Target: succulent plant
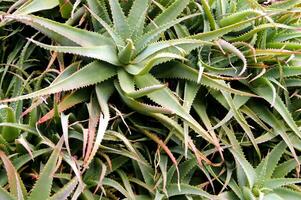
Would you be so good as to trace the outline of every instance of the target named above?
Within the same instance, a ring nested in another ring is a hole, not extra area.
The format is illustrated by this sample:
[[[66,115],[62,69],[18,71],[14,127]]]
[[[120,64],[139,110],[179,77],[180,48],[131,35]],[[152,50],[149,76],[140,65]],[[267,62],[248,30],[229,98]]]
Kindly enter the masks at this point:
[[[0,170],[0,194],[5,199],[121,199],[272,199],[300,199],[299,177],[300,167],[299,152],[301,148],[299,87],[300,83],[300,0],[271,1],[241,0],[202,0],[198,1],[182,0],[92,0],[80,1],[50,0],[40,1],[6,0],[0,2],[0,92],[0,156],[5,169]],[[33,189],[27,177],[34,177],[38,180]],[[50,159],[46,154],[53,149]],[[43,197],[37,197],[43,190]]]

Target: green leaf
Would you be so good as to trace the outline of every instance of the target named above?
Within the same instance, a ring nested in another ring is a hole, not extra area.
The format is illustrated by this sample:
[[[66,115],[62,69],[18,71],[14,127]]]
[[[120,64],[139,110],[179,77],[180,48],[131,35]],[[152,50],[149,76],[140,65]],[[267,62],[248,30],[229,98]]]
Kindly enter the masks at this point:
[[[29,154],[25,154],[16,158],[12,160],[13,165],[15,166],[16,170],[18,170],[22,167],[27,163],[30,161],[32,161],[32,158],[34,158],[35,158],[44,154],[50,152],[51,149],[50,148],[47,148],[38,150],[32,152],[32,157]]]
[[[281,67],[281,69],[277,67],[275,68],[273,68],[267,71],[264,76],[268,78],[270,78],[279,79],[280,77],[285,78],[301,75],[301,67],[299,66],[285,66]]]
[[[181,190],[180,191],[177,184],[169,184],[166,190],[167,190],[168,197],[171,197],[181,195],[186,195],[184,194],[190,195],[194,195],[207,198],[210,199],[214,199],[214,197],[208,193],[203,190],[193,186],[185,184],[180,184],[180,186]]]
[[[200,47],[204,45],[213,45],[213,43],[199,40],[191,39],[184,39],[180,38],[182,39],[177,39],[165,40],[152,43],[146,46],[146,48],[140,53],[135,58],[132,63],[136,64],[144,61],[148,58],[157,54],[158,53],[166,51],[170,52],[171,51],[174,53],[179,53],[182,55],[189,53],[183,49],[185,49],[189,46],[189,49],[194,49],[198,47]]]
[[[249,188],[244,186],[243,189],[243,195],[245,200],[256,200],[256,198],[252,192]]]
[[[57,6],[58,6],[59,3],[58,0],[42,0],[44,1],[36,0],[31,0],[24,4],[16,10],[13,14],[20,14],[24,15],[40,11],[45,10],[51,9]]]
[[[81,69],[70,76],[62,80],[50,85],[50,86],[35,92],[25,95],[9,99],[1,100],[0,101],[1,102],[9,102],[16,101],[24,99],[33,98],[65,91],[82,88],[102,82],[110,78],[116,74],[116,71],[114,66],[108,64],[95,61],[94,61]]]
[[[63,187],[49,198],[49,200],[66,200],[71,194],[77,185],[78,183],[77,177],[75,177],[66,184],[64,184],[64,187]]]
[[[104,82],[99,84],[96,87],[96,93],[98,101],[100,107],[102,112],[99,116],[99,121],[97,133],[93,147],[87,161],[86,161],[85,165],[88,166],[96,154],[99,147],[102,141],[110,119],[109,107],[107,102],[110,96],[112,95],[113,91],[113,87],[110,82]]]
[[[49,37],[54,40],[60,42],[62,37],[66,38],[74,43],[78,44],[78,45],[90,47],[93,46],[108,45],[112,45],[112,42],[107,38],[97,33],[88,31],[83,29],[77,28],[61,23],[53,21],[52,20],[36,16],[30,15],[10,15],[6,18],[11,18],[26,24],[42,32]],[[56,35],[51,35],[52,32],[56,33]],[[51,36],[56,36],[54,37]]]
[[[216,29],[216,23],[212,13],[211,10],[209,3],[208,4],[207,0],[201,0],[201,3],[205,14],[207,19],[208,19],[211,29],[214,30]]]
[[[239,125],[240,125],[247,135],[251,141],[259,157],[261,157],[261,154],[258,145],[256,144],[254,136],[251,130],[250,126],[247,122],[247,121],[242,114],[238,109],[238,108],[235,103],[232,99],[230,94],[222,91],[222,93],[230,108],[233,113],[234,116]]]
[[[200,14],[191,14],[193,15],[188,15],[184,17],[171,21],[170,21],[163,25],[150,30],[134,41],[137,51],[137,53],[140,53],[141,50],[145,48],[148,44],[156,40],[157,40],[158,36],[165,31],[175,25],[178,24],[183,21],[199,15]]]
[[[0,151],[0,156],[5,168],[5,169],[7,173],[8,181],[10,190],[10,194],[18,199],[22,199],[24,198],[22,188],[23,190],[22,186],[24,187],[22,183],[21,179],[18,173],[12,163],[9,159],[4,153],[5,152]]]
[[[130,77],[122,68],[118,73],[118,78],[120,85],[120,86],[123,91],[128,97],[136,99],[147,95],[148,94],[157,91],[166,87],[168,86],[164,84],[155,85],[148,87],[142,88],[138,90],[135,90],[133,77]]]
[[[122,194],[127,197],[129,196],[128,192],[124,189],[120,183],[110,178],[104,178],[103,181],[103,183],[101,184],[115,188],[116,190]]]
[[[17,129],[28,132],[33,134],[38,135],[38,133],[35,128],[30,127],[32,126],[16,123],[11,123],[5,122],[7,123],[3,122],[5,123],[0,123],[0,127],[9,127]]]
[[[281,198],[282,197],[278,195],[273,193],[270,193],[266,195],[263,197],[263,200],[285,200]]]
[[[70,18],[71,16],[72,8],[73,6],[71,2],[69,1],[63,0],[59,0],[60,12],[62,17],[66,19]]]
[[[271,40],[271,41],[276,42],[283,42],[294,39],[297,39],[301,37],[301,35],[299,31],[290,31],[292,32],[288,32],[280,33],[276,34]]]
[[[265,13],[261,11],[252,9],[248,9],[243,11],[237,12],[228,16],[227,16],[220,20],[220,26],[223,27],[229,26],[230,25],[234,23],[232,22],[236,22],[241,20],[243,21],[244,19],[254,15],[256,16],[260,16],[264,17],[268,19],[268,21],[273,22],[273,20]]]
[[[243,63],[243,66],[241,72],[237,75],[240,76],[246,71],[247,67],[247,61],[245,57],[241,51],[236,48],[236,47],[224,40],[220,39],[217,42],[221,47],[222,48],[232,53],[241,59]]]
[[[255,170],[254,169],[251,165],[242,154],[238,152],[234,149],[233,148],[229,148],[230,151],[233,155],[235,159],[240,165],[246,175],[248,180],[249,186],[250,187],[252,188],[255,182],[256,176]]]
[[[198,77],[198,71],[195,69],[183,63],[177,62],[169,62],[164,64],[161,66],[157,67],[154,71],[155,76],[159,78],[171,78],[182,79],[195,82],[197,83]],[[256,97],[256,95],[246,92],[239,90],[234,89],[228,86],[224,81],[220,80],[215,80],[204,74],[203,75],[200,84],[215,90],[221,90],[243,96],[250,96]]]
[[[123,39],[127,39],[130,37],[130,33],[128,23],[122,9],[118,0],[109,0],[109,2],[111,10],[113,20],[114,24],[114,27],[117,32]]]
[[[120,65],[117,55],[116,54],[116,48],[108,45],[99,46],[85,47],[61,46],[56,46],[48,45],[38,42],[39,41],[30,40],[30,41],[39,46],[43,48],[51,51],[55,51],[63,53],[73,54],[97,59],[101,61],[104,61],[114,65]],[[102,52],[101,54],[98,52]]]
[[[292,199],[300,199],[301,197],[301,193],[298,191],[294,191],[287,188],[280,188],[273,190],[273,194],[274,193],[286,200],[290,199],[294,200]]]
[[[20,132],[18,128],[11,126],[4,126],[1,131],[1,134],[4,139],[8,142],[12,142],[19,137]],[[0,114],[0,118],[0,120],[5,123],[16,123],[16,120],[15,111],[11,108],[5,105],[0,105],[0,113],[2,113],[2,111],[6,111],[6,114],[4,115]],[[1,116],[5,116],[5,118],[3,119],[1,119],[2,118]]]
[[[269,110],[265,107],[261,105],[256,102],[252,101],[251,100],[248,104],[249,107],[250,105],[250,109],[254,110],[257,114],[264,122],[268,124],[273,128],[273,132],[280,135],[285,142],[288,148],[289,148],[293,155],[296,160],[298,160],[297,155],[295,151],[292,137],[290,137],[287,133],[287,129],[283,122],[281,120],[277,119],[275,115]]]
[[[61,139],[53,151],[51,155],[46,164],[41,172],[38,180],[37,181],[28,198],[28,200],[48,199],[51,191],[52,182],[53,180],[53,176],[57,167],[57,163],[60,156],[60,152],[63,144],[63,140]]]
[[[149,0],[135,0],[132,6],[127,19],[128,19],[128,23],[130,28],[132,38],[135,39],[135,38],[143,33],[144,25],[149,4]]]
[[[125,94],[122,90],[120,84],[119,85],[118,81],[114,81],[114,85],[125,104],[134,110],[144,114],[149,115],[156,113],[158,113],[171,114],[172,112],[171,110],[157,106],[151,105],[144,103],[138,101]]]
[[[275,169],[272,176],[276,178],[282,178],[289,174],[292,171],[298,166],[298,164],[296,160],[296,159],[291,159],[289,160],[284,162],[278,165]],[[301,158],[300,156],[297,158],[299,161],[300,163]]]
[[[229,5],[228,1],[226,0],[218,0],[216,1],[217,13],[218,19],[224,18],[222,17],[225,16],[226,12],[227,12],[227,8]]]
[[[278,95],[276,95],[276,97],[274,107],[277,111],[282,117],[287,124],[298,137],[301,138],[301,134],[291,114]],[[273,102],[273,94],[271,90],[267,85],[268,85],[268,80],[264,78],[260,78],[256,80],[256,84],[252,89],[257,95],[263,98],[268,102]]]
[[[11,196],[4,188],[0,187],[0,199],[7,200],[18,200],[16,198]]]
[[[299,0],[286,0],[284,1],[276,2],[270,5],[268,8],[277,9],[288,9],[292,8],[301,3],[301,1]]]
[[[178,55],[178,54],[162,52],[163,53],[159,53],[151,57],[147,60],[144,62],[136,64],[131,64],[125,67],[126,71],[133,75],[142,75],[147,73],[155,66],[161,63],[163,63],[167,62],[171,60],[181,60],[185,61],[186,60],[182,55]]]
[[[133,191],[129,180],[127,176],[123,171],[119,170],[117,170],[117,172],[120,177],[122,181],[124,186],[128,193],[128,198],[132,200],[132,199],[134,200],[136,199]]]
[[[293,50],[293,51],[296,50],[296,51],[300,49],[301,47],[301,43],[295,42],[271,42],[267,44],[267,48],[278,49]]]
[[[65,96],[57,106],[57,109],[59,113],[60,113],[80,103],[87,101],[89,96],[88,93],[89,92],[85,89],[81,89]],[[53,109],[51,110],[41,118],[38,121],[39,124],[41,124],[47,121],[53,117],[55,113],[55,110]]]
[[[190,115],[186,111],[180,104],[176,98],[168,88],[165,88],[158,91],[153,92],[147,95],[149,98],[163,107],[168,109],[172,111],[189,123],[192,128],[205,139],[217,146],[220,145],[216,142],[218,141],[213,141],[212,137],[202,128],[194,118]],[[136,83],[139,88],[149,87],[153,85],[157,85],[161,83],[160,82],[150,74],[145,74],[147,75],[140,76],[136,76],[135,79]]]
[[[263,24],[259,25],[253,28],[249,31],[240,35],[237,37],[226,37],[227,39],[228,40],[232,42],[236,42],[245,41],[249,40],[257,34],[258,32],[263,31],[269,28],[275,28],[275,25],[273,24]],[[282,25],[276,24],[277,26],[281,26]]]
[[[231,24],[231,25],[216,29],[216,30],[200,33],[194,35],[187,37],[191,39],[196,39],[208,41],[214,40],[231,32],[238,29],[239,28],[243,26],[247,25],[251,22],[259,18],[260,17],[254,17],[256,18],[251,18],[247,20],[243,20],[243,21]]]
[[[88,10],[97,21],[100,25],[102,25],[107,32],[113,40],[114,41],[116,46],[119,48],[119,46],[125,46],[125,42],[123,40],[118,34],[115,30],[112,29],[110,25],[98,16],[91,10],[88,8],[87,8]]]
[[[182,12],[188,4],[189,2],[189,0],[175,0],[168,8],[164,10],[154,19],[150,22],[146,28],[145,27],[146,32],[159,27],[172,21],[176,19]]]
[[[119,61],[124,64],[129,64],[132,59],[132,57],[134,54],[134,52],[135,48],[132,40],[127,38],[125,47],[122,48],[118,54]]]
[[[264,181],[263,187],[265,187],[271,189],[279,188],[283,186],[292,185],[292,184],[301,183],[301,179],[299,178],[275,178],[273,179],[272,179]]]
[[[260,163],[255,170],[258,175],[259,173],[264,175],[264,177],[257,177],[261,180],[266,178],[267,179],[271,178],[274,171],[287,146],[286,146],[285,142],[280,142],[277,146],[273,148],[273,149]],[[263,173],[265,163],[266,161],[266,166],[269,168],[264,172]]]
[[[88,5],[89,7],[93,12],[94,13],[106,22],[106,23],[111,24],[111,20],[108,12],[104,2],[103,0],[87,0]],[[92,22],[94,26],[94,29],[97,33],[101,28],[97,22],[93,19],[92,18]]]

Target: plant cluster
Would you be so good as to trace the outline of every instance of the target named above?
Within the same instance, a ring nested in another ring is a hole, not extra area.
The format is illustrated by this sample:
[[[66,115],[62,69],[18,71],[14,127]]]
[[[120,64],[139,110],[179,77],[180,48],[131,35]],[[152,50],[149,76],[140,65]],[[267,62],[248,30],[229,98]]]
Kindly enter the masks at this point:
[[[269,1],[253,0],[44,0],[0,0],[0,156],[1,160],[0,179],[0,200],[88,200],[105,199],[152,200],[177,199],[236,200],[301,200],[300,178],[301,124],[301,104],[300,100],[301,74],[300,58],[301,50],[301,0]]]

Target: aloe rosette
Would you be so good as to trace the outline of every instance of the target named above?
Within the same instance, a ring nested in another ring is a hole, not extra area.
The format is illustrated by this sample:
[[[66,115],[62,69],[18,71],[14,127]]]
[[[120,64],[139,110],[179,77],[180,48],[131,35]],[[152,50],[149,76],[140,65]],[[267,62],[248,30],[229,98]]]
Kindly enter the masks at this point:
[[[133,109],[148,115],[154,115],[157,117],[163,114],[176,114],[189,124],[192,129],[206,140],[218,147],[220,146],[217,138],[213,138],[183,107],[179,102],[170,89],[160,82],[151,72],[153,67],[162,64],[161,68],[165,67],[163,63],[168,63],[172,60],[181,60],[185,62],[185,56],[192,50],[205,45],[213,45],[211,41],[233,30],[236,26],[241,26],[251,21],[249,20],[208,32],[177,39],[161,40],[160,35],[172,27],[177,25],[185,20],[197,17],[199,13],[177,18],[190,2],[188,1],[175,1],[154,18],[150,23],[146,24],[146,18],[148,9],[150,2],[146,0],[140,1],[134,1],[133,5],[127,17],[125,16],[118,1],[112,0],[109,3],[112,15],[112,21],[107,22],[103,19],[96,15],[94,11],[87,8],[94,20],[105,30],[104,34],[89,31],[53,21],[48,19],[32,15],[18,14],[19,13],[10,14],[3,16],[7,20],[15,20],[31,26],[35,28],[63,46],[57,46],[47,45],[31,39],[32,42],[43,48],[54,51],[84,56],[98,60],[83,67],[79,70],[64,78],[54,82],[48,87],[30,94],[5,100],[1,100],[2,103],[43,96],[64,91],[74,90],[89,86],[98,84],[114,77],[114,85],[124,101]],[[252,96],[252,94],[236,90],[229,87],[221,80],[215,80],[209,76],[203,75],[200,83],[208,87],[242,95]],[[228,49],[243,59],[243,57],[236,48],[223,40],[217,42],[223,47]],[[198,74],[194,69],[188,66],[180,68],[187,71],[182,74],[187,73],[194,82],[198,80],[194,77]],[[139,100],[142,96],[146,96],[162,107],[149,105]],[[246,64],[240,73],[245,71]],[[66,71],[73,71],[67,68]],[[174,76],[172,72],[169,76]]]

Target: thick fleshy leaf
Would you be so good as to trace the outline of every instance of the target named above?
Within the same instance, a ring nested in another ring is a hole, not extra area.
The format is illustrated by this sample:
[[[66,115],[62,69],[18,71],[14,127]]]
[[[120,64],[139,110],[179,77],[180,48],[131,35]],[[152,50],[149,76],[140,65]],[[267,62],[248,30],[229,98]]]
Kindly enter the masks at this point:
[[[146,28],[146,31],[149,31],[153,29],[161,26],[167,23],[176,19],[182,12],[188,4],[189,2],[189,0],[176,0],[167,8],[160,13],[156,18],[152,20]]]
[[[242,154],[233,149],[229,149],[233,155],[236,160],[240,165],[247,177],[249,186],[252,187],[253,187],[254,183],[255,183],[256,175],[254,168],[251,165],[245,158]]]
[[[18,173],[12,163],[9,159],[4,153],[5,152],[0,151],[0,156],[6,170],[7,174],[10,191],[10,193],[12,196],[17,197],[18,200],[24,198],[22,190],[21,179]]]
[[[83,89],[79,90],[78,90],[70,94],[65,96],[62,100],[57,106],[57,109],[59,113],[64,111],[74,106],[87,100],[88,100],[89,95],[87,94],[88,92],[87,90]],[[51,110],[41,118],[39,119],[38,123],[41,124],[53,118],[55,111],[53,108],[52,110]]]
[[[53,51],[64,53],[73,54],[97,59],[101,61],[104,61],[114,65],[120,65],[117,55],[116,51],[117,51],[115,47],[107,45],[100,46],[84,47],[63,46],[56,46],[48,45],[38,42],[39,41],[30,40],[30,41],[39,46],[43,48],[48,50]]]
[[[40,90],[29,94],[9,99],[0,100],[0,102],[9,102],[16,101],[24,99],[39,97],[64,91],[70,91],[68,90],[78,89],[99,83],[105,81],[105,80],[110,78],[116,74],[116,71],[114,66],[108,64],[95,61],[91,63],[82,68],[78,71],[74,73],[70,76],[62,80],[50,85],[49,87]]]
[[[154,68],[154,73],[156,77],[161,78],[173,78],[186,80],[196,82],[197,84],[198,76],[198,71],[195,69],[183,63],[177,62],[168,62],[170,63],[165,63],[162,67],[161,65],[155,69]],[[243,96],[250,96],[256,97],[256,95],[241,90],[237,90],[228,86],[223,80],[215,80],[204,74],[203,75],[200,84],[206,87],[211,88],[215,90],[223,90],[227,92]]]
[[[4,188],[0,187],[0,198],[6,200],[17,200],[17,199],[9,194]]]
[[[15,123],[17,122],[15,114],[15,111],[11,108],[5,105],[0,105],[0,115],[0,120],[5,123]],[[8,142],[12,142],[16,139],[17,139],[20,133],[20,132],[17,128],[10,126],[4,126],[1,130],[2,137]],[[5,119],[1,119],[3,116],[4,118]],[[5,113],[2,112],[4,111]]]
[[[14,14],[21,14],[23,15],[32,13],[44,10],[51,9],[57,6],[58,6],[59,2],[58,0],[46,0],[42,1],[38,0],[31,0],[24,4],[15,11]]]
[[[148,8],[149,0],[140,0],[138,1],[134,1],[128,16],[127,21],[128,19],[128,24],[130,28],[131,34],[131,38],[134,38],[143,33],[144,25],[146,19],[145,17],[147,13]],[[137,20],[138,18],[138,22]]]
[[[170,21],[167,23],[154,29],[152,29],[148,32],[144,34],[136,40],[134,42],[138,53],[139,53],[149,44],[158,38],[159,35],[171,27],[183,21],[199,15],[200,14],[193,14],[171,21]]]
[[[107,38],[97,33],[88,31],[83,29],[77,28],[45,18],[40,17],[31,15],[10,15],[5,17],[16,20],[26,24],[42,32],[48,36],[56,41],[60,42],[60,37],[63,37],[68,39],[74,43],[75,43],[82,46],[89,46],[112,45],[112,42]],[[51,37],[56,35],[51,35],[51,31],[52,31],[57,34],[56,37],[53,38]]]
[[[76,186],[77,186],[78,182],[77,178],[74,178],[66,184],[58,191],[49,198],[49,200],[66,200],[72,193]]]
[[[150,99],[162,106],[172,111],[185,120],[186,120],[195,131],[207,140],[215,145],[219,146],[218,141],[213,141],[212,137],[200,126],[192,116],[187,113],[185,109],[179,103],[175,96],[172,93],[169,89],[165,88],[158,91],[153,92],[147,95]],[[138,87],[142,88],[160,84],[160,82],[151,75],[149,74],[145,74],[147,75],[139,76],[135,77],[136,82]]]
[[[166,191],[167,190],[168,197],[176,196],[181,195],[187,194],[194,195],[207,198],[210,199],[215,198],[208,193],[203,190],[196,187],[190,186],[192,185],[180,184],[181,191],[180,189],[179,191],[177,184],[171,184],[167,187]]]
[[[279,96],[277,95],[276,94],[275,100],[274,107],[276,110],[282,117],[287,124],[297,136],[301,138],[301,134],[291,114],[286,107]],[[273,95],[274,95],[269,87],[267,86],[268,80],[264,78],[260,78],[256,80],[256,86],[255,84],[252,88],[257,95],[263,98],[267,101],[269,102],[273,102]]]
[[[130,37],[130,32],[129,28],[128,23],[122,9],[120,4],[118,0],[109,0],[109,2],[111,10],[113,20],[114,24],[114,27],[117,32],[123,39],[128,39],[126,38]]]
[[[53,152],[48,160],[46,164],[41,172],[40,176],[30,194],[28,198],[28,200],[46,199],[49,198],[50,193],[53,179],[53,176],[57,167],[57,163],[60,155],[61,147],[62,149],[63,140],[61,139],[58,144],[53,151]]]

